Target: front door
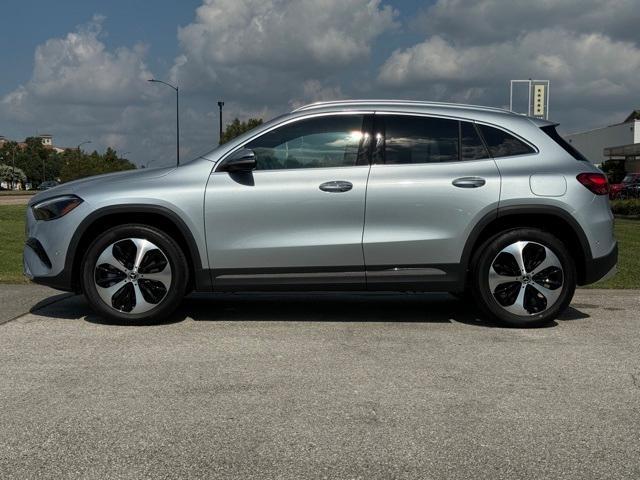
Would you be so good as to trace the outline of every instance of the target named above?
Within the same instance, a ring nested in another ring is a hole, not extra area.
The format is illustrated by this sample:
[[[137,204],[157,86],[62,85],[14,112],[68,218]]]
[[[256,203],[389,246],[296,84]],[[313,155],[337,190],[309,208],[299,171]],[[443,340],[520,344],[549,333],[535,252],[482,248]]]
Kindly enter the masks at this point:
[[[318,287],[329,288],[362,289],[365,284],[362,244],[366,185],[369,169],[367,139],[364,124],[366,116],[362,114],[332,114],[299,119],[277,127],[251,140],[242,147],[252,149],[256,155],[257,168],[250,173],[236,174],[221,171],[212,173],[207,186],[205,201],[205,222],[208,252],[215,290],[237,290],[281,287],[287,289]]]
[[[463,277],[460,264],[465,243],[473,226],[486,214],[497,209],[500,192],[500,176],[496,164],[487,151],[473,123],[453,119],[411,115],[376,114],[374,131],[378,140],[368,183],[366,216],[363,243],[367,273],[367,284],[370,289],[398,288],[419,289],[455,289]]]

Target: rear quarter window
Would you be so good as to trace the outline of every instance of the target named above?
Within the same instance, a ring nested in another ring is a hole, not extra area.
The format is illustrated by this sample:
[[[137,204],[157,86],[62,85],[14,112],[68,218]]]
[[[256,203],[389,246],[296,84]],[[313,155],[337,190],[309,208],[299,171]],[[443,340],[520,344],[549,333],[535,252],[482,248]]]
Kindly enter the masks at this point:
[[[550,126],[541,127],[541,130],[554,140],[557,144],[561,147],[575,159],[581,161],[588,161],[586,157],[583,155],[574,147],[562,137],[558,134],[555,125],[548,125]]]
[[[479,129],[483,137],[492,157],[496,158],[529,154],[537,152],[532,147],[510,134],[502,130],[485,125],[478,124]]]

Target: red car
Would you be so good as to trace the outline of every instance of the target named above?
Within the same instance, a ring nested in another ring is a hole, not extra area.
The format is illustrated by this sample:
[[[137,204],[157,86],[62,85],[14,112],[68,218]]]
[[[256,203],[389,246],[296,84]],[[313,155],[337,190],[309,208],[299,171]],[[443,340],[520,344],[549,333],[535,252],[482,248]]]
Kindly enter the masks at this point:
[[[632,191],[637,191],[640,186],[640,173],[628,173],[624,178],[621,183],[617,184],[611,184],[610,186],[609,195],[611,199],[616,199],[628,196],[627,193],[630,193]]]

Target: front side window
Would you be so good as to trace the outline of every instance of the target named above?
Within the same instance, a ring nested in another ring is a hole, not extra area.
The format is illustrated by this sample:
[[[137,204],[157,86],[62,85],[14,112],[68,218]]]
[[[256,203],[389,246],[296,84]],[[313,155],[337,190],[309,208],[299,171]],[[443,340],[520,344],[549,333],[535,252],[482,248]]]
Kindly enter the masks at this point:
[[[246,144],[245,147],[254,151],[256,155],[257,170],[295,169],[308,168],[320,168],[354,166],[363,163],[367,163],[365,153],[365,142],[368,137],[363,128],[363,115],[336,115],[318,117],[294,122],[275,129]]]
[[[396,115],[392,116],[385,116],[385,164],[402,164],[433,163],[457,161],[459,157],[459,121],[437,118]]]
[[[484,125],[478,125],[481,133],[492,157],[496,158],[510,156],[521,155],[535,153],[534,149],[517,138],[502,130],[492,127]]]

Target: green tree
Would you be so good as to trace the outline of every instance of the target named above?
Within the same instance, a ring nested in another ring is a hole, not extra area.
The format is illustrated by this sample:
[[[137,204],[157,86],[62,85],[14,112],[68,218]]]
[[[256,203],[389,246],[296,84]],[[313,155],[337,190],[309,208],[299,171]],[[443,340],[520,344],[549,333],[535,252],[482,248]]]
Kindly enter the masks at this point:
[[[71,149],[65,151],[61,156],[61,162],[60,179],[64,182],[95,175],[127,170],[135,169],[135,165],[125,159],[119,158],[115,150],[108,148],[106,152],[102,155],[95,151],[90,154],[85,152]]]
[[[27,180],[37,185],[45,180],[58,179],[61,165],[61,163],[58,156],[55,151],[42,145],[41,139],[34,137],[30,137],[25,140],[24,145],[20,145],[15,142],[6,142],[0,149],[0,157],[4,158],[4,163],[8,164],[12,161],[15,161],[15,166],[20,169],[25,173]]]
[[[41,139],[37,137],[28,137],[22,146],[15,142],[5,142],[0,148],[0,163],[11,164],[14,159],[16,168],[20,168],[26,176],[26,181],[31,182],[35,187],[45,180],[60,180],[64,182],[89,176],[125,170],[135,169],[135,165],[125,159],[119,157],[114,149],[108,148],[103,155],[95,151],[89,154],[75,149],[68,149],[61,153],[42,145]]]
[[[8,186],[14,185],[19,182],[26,183],[26,175],[21,169],[16,167],[15,170],[12,166],[4,164],[0,164],[0,182],[6,182]]]
[[[224,144],[242,134],[262,124],[263,120],[262,119],[250,118],[245,122],[235,118],[231,123],[227,125],[222,135],[220,142],[220,144]]]

